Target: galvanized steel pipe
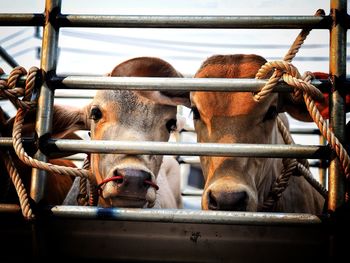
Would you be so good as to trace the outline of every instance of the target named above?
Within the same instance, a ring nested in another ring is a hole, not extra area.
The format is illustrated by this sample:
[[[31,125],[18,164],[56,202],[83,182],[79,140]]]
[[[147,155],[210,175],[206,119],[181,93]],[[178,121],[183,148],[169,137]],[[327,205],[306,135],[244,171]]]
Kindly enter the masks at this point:
[[[60,12],[61,6],[61,0],[46,0],[45,12],[46,16],[46,22],[43,31],[41,65],[41,69],[49,75],[55,75],[57,64],[59,29],[55,27],[52,23],[51,17],[58,12]],[[54,92],[45,81],[41,87],[38,103],[36,120],[36,131],[39,138],[42,136],[51,132],[52,128],[53,105],[54,101]],[[34,168],[32,174],[30,196],[36,203],[40,202],[44,196],[47,177],[47,172],[39,169]],[[42,152],[38,151],[34,157],[40,161],[48,162],[48,158]]]
[[[94,15],[60,14],[57,18],[59,27],[101,27],[146,28],[210,28],[263,29],[279,29],[283,28],[288,29],[298,29],[308,27],[320,29],[329,29],[331,21],[329,17],[301,16],[187,16],[137,15]]]
[[[181,223],[220,224],[248,224],[257,225],[261,224],[265,225],[288,224],[308,224],[306,225],[320,224],[321,220],[317,216],[309,214],[287,213],[239,212],[217,211],[188,210],[184,209],[143,209],[121,208],[107,208],[89,207],[67,206],[56,206],[49,210],[55,216],[73,218],[108,218],[118,220],[147,221],[158,222]]]
[[[198,156],[196,155],[219,156],[262,157],[287,158],[304,158],[317,159],[329,157],[330,152],[329,148],[325,146],[282,145],[260,144],[231,144],[209,143],[187,143],[167,142],[133,141],[120,141],[98,140],[84,141],[86,140],[54,139],[49,139],[47,143],[48,152],[54,152],[58,151],[76,153],[82,152],[89,153],[115,153],[138,154],[146,154],[155,155],[159,154],[170,155],[179,155]]]
[[[177,90],[190,91],[194,90],[199,91],[236,91],[255,92],[260,90],[267,82],[267,80],[251,79],[241,79],[207,78],[203,79],[199,78],[176,78],[142,77],[99,77],[77,76],[70,76],[64,77],[54,77],[50,80],[56,89],[91,89],[95,90],[102,89],[124,89],[147,90]],[[291,92],[292,88],[284,82],[282,81],[274,88],[274,92]],[[316,79],[311,82],[314,86],[321,88],[328,85],[325,81],[321,81]]]

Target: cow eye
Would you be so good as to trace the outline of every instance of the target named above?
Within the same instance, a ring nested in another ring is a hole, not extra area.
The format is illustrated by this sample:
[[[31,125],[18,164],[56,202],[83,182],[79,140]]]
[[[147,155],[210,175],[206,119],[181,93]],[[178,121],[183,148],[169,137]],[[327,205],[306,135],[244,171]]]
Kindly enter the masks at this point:
[[[97,121],[101,119],[102,117],[102,113],[100,109],[96,106],[95,106],[91,108],[90,117],[92,119],[95,121]]]
[[[167,121],[166,126],[167,129],[169,133],[170,133],[176,130],[177,128],[177,120],[175,119],[169,119],[171,120]]]
[[[275,118],[276,118],[277,114],[278,114],[276,106],[270,106],[268,110],[264,117],[263,121],[271,120]]]
[[[200,114],[197,108],[198,107],[192,107],[191,110],[193,115],[193,119],[195,120],[199,120],[200,118]]]

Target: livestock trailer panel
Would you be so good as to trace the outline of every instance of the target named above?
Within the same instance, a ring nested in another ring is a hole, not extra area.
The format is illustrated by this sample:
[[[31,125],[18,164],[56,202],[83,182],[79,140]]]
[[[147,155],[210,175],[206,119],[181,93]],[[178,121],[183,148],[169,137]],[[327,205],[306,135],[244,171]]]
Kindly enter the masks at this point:
[[[310,261],[325,262],[329,259],[329,231],[327,225],[322,223],[318,217],[304,214],[281,214],[241,212],[223,212],[180,210],[154,210],[124,209],[103,209],[83,207],[78,208],[61,206],[52,208],[48,213],[35,222],[24,221],[19,213],[3,216],[0,227],[4,243],[1,257],[9,262],[32,259],[61,260],[85,260],[89,262],[196,262],[282,262],[306,262]],[[21,253],[17,253],[20,247]]]

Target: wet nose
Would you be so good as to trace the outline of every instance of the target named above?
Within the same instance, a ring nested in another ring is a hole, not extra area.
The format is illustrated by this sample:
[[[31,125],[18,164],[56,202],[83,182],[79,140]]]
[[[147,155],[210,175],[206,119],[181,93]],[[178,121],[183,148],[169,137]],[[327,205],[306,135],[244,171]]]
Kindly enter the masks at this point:
[[[139,193],[148,189],[149,185],[146,181],[151,181],[151,174],[145,171],[136,169],[118,169],[114,171],[114,176],[118,177],[118,179],[114,180],[117,185],[118,191],[127,192],[132,194],[133,193]]]
[[[236,211],[246,211],[247,209],[248,194],[244,191],[215,191],[209,190],[208,193],[208,208],[211,210],[215,210]]]

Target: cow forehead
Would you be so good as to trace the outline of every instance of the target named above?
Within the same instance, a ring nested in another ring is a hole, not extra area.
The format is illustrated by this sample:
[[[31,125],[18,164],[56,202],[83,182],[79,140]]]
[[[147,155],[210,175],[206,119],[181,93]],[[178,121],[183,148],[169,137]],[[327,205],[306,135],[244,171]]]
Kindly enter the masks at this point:
[[[144,131],[147,132],[153,129],[159,129],[160,125],[165,125],[165,122],[171,119],[176,119],[176,106],[161,105],[139,95],[133,91],[125,90],[109,90],[107,91],[101,91],[97,92],[92,104],[94,108],[96,106],[100,108],[104,115],[104,122],[113,123],[131,128],[139,129],[140,132]]]
[[[254,99],[252,93],[246,92],[191,92],[191,98],[192,104],[196,106],[203,117],[211,118],[213,116],[226,116],[228,117],[242,115],[246,115],[252,113],[256,110],[259,105]]]

